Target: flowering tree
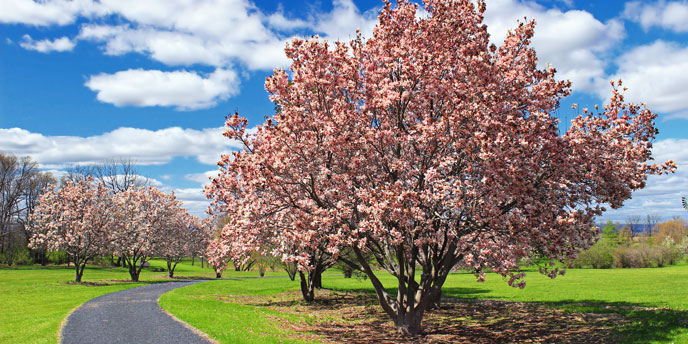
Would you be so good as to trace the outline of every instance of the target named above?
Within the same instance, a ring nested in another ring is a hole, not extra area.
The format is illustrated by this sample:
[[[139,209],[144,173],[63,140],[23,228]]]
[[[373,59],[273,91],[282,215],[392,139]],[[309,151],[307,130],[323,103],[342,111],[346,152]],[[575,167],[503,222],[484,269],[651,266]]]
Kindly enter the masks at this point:
[[[191,215],[179,204],[176,205],[172,204],[172,208],[168,209],[169,214],[164,220],[165,223],[163,227],[162,237],[160,241],[159,253],[166,261],[168,277],[172,278],[177,265],[183,258],[192,254],[193,248],[198,241],[197,236],[201,236],[200,221],[197,217]]]
[[[154,187],[141,187],[137,188],[131,188],[113,195],[114,206],[117,211],[115,215],[115,221],[109,239],[112,251],[122,255],[124,263],[128,268],[132,281],[138,281],[140,273],[146,261],[159,251],[162,247],[162,243],[170,219],[174,219],[176,212],[181,206],[181,202],[177,200],[174,194],[166,194]]]
[[[208,262],[213,268],[216,274],[216,278],[221,278],[222,273],[225,269],[227,265],[228,259],[228,249],[224,242],[218,239],[212,239],[208,245],[206,252]]]
[[[66,182],[57,192],[52,185],[48,186],[47,191],[41,196],[29,222],[33,233],[29,243],[30,247],[46,247],[50,250],[61,250],[67,253],[74,264],[76,272],[75,281],[81,282],[86,263],[95,256],[102,253],[107,245],[107,237],[112,221],[113,210],[112,201],[107,189],[98,183],[94,183],[90,180],[84,180],[77,182]]]
[[[402,0],[394,8],[386,1],[371,39],[365,41],[359,37],[348,44],[296,39],[284,50],[292,61],[291,73],[278,69],[265,83],[279,112],[250,136],[245,131],[246,121],[236,115],[228,118],[225,136],[245,142],[244,151],[222,156],[220,174],[206,191],[216,204],[235,215],[224,231],[238,248],[254,249],[268,242],[277,246],[285,261],[298,261],[302,270],[310,271],[320,252],[336,259],[343,248],[351,249],[356,261],[346,261],[369,277],[381,305],[402,333],[419,333],[424,312],[440,298],[443,285],[451,269],[460,263],[471,268],[480,282],[488,269],[507,277],[509,286],[524,287],[523,273],[513,273],[520,259],[534,252],[556,261],[572,257],[595,241],[594,217],[603,213],[605,204],[617,209],[636,190],[643,187],[648,174],[660,174],[675,169],[675,163],[649,164],[656,115],[646,108],[624,102],[621,82],[613,83],[611,101],[598,111],[583,110],[564,135],[559,134],[558,119],[550,115],[569,92],[570,82],[555,80],[555,68],[538,69],[535,52],[529,46],[535,22],[522,23],[508,33],[500,48],[490,43],[483,17],[485,1],[455,0],[426,0],[427,16],[417,16],[417,6]],[[387,292],[366,257],[371,257],[397,280],[396,296]],[[558,268],[543,268],[543,272],[553,278],[561,272]]]
[[[208,217],[201,220],[200,218],[194,217],[194,225],[192,229],[191,241],[189,243],[190,246],[188,255],[192,256],[192,263],[195,257],[203,257],[207,258],[206,251],[207,247],[212,239],[216,237],[217,232],[215,224],[217,220],[213,217]]]
[[[227,243],[227,252],[237,268],[246,264],[256,255],[269,255],[280,257],[287,266],[296,265],[299,272],[302,294],[305,301],[313,301],[315,288],[319,286],[320,277],[323,271],[333,264],[332,250],[328,250],[329,240],[325,239],[330,233],[327,229],[336,230],[321,222],[324,218],[306,208],[293,205],[291,195],[301,191],[299,185],[279,182],[295,180],[317,173],[320,167],[317,161],[309,164],[309,156],[317,156],[319,147],[305,145],[299,149],[308,150],[299,155],[299,162],[280,170],[266,170],[271,158],[269,145],[264,147],[259,135],[247,136],[244,129],[246,121],[235,115],[227,120],[228,127],[224,136],[243,141],[246,149],[242,152],[233,152],[232,156],[224,155],[220,164],[220,173],[206,189],[207,196],[214,199],[212,205],[216,212],[225,213],[224,224],[220,239]],[[274,189],[272,185],[280,185]]]

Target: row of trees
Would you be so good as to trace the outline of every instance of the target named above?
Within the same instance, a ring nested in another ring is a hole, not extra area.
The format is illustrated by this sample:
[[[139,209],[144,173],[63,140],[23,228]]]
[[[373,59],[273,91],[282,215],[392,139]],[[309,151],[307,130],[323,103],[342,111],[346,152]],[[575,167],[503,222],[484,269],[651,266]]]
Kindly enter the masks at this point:
[[[33,250],[60,251],[66,252],[75,266],[76,272],[75,281],[80,282],[87,262],[97,256],[110,254],[120,256],[128,269],[132,281],[138,281],[140,273],[146,261],[155,256],[162,256],[167,260],[168,274],[172,277],[177,264],[183,257],[197,255],[205,250],[209,233],[208,224],[189,214],[173,194],[166,194],[154,187],[146,186],[131,188],[115,193],[101,183],[88,179],[66,182],[58,189],[51,185],[40,198],[36,208],[30,217],[29,226],[32,234],[29,245]]]
[[[593,246],[583,252],[574,260],[567,262],[567,266],[576,267],[605,268],[642,268],[661,267],[674,264],[688,256],[688,224],[684,219],[677,218],[656,224],[654,229],[647,232],[634,234],[629,225],[623,226],[609,222],[601,229],[600,238]]]
[[[57,182],[50,172],[41,172],[37,162],[28,157],[19,158],[15,155],[0,153],[0,263],[12,265],[25,248],[30,234],[26,226],[29,215],[36,206],[39,197],[44,189],[48,184]],[[46,257],[38,254],[35,259],[44,262]]]
[[[561,136],[557,118],[551,116],[563,96],[569,95],[570,82],[556,80],[554,68],[538,69],[535,52],[529,47],[535,22],[522,23],[508,33],[500,48],[492,44],[483,20],[485,1],[427,0],[427,15],[418,16],[417,5],[402,0],[394,7],[387,1],[371,38],[365,41],[359,36],[347,44],[295,39],[284,50],[292,61],[290,73],[278,69],[265,83],[278,112],[254,132],[246,132],[247,121],[235,114],[227,119],[225,137],[245,143],[243,151],[221,156],[219,176],[205,189],[215,211],[230,215],[219,239],[217,253],[244,260],[251,252],[269,253],[298,266],[305,298],[311,300],[318,273],[337,260],[366,275],[372,283],[382,308],[403,334],[419,333],[424,312],[440,299],[442,287],[450,271],[458,264],[470,268],[481,281],[489,269],[506,277],[510,285],[524,287],[523,273],[514,273],[521,258],[536,255],[559,261],[571,258],[596,240],[593,219],[604,211],[604,203],[616,209],[637,189],[642,188],[648,174],[660,174],[675,169],[673,162],[649,164],[656,115],[642,107],[625,103],[621,82],[614,83],[611,101],[596,113],[585,110]],[[396,278],[394,294],[384,287],[372,262]],[[551,277],[557,276],[558,268],[543,270]]]

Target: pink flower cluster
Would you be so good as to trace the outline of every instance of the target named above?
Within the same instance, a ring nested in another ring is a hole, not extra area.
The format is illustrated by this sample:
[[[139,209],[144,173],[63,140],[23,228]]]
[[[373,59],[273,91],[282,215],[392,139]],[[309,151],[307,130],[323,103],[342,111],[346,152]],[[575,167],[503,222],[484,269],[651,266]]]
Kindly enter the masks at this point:
[[[43,246],[50,250],[66,252],[77,267],[77,280],[80,280],[86,262],[99,254],[111,254],[122,256],[132,275],[132,279],[137,280],[144,262],[155,255],[177,260],[196,252],[201,252],[207,244],[208,231],[200,227],[200,220],[187,212],[173,194],[166,194],[154,187],[141,187],[113,193],[102,185],[91,180],[75,182],[67,182],[58,189],[52,186],[42,195],[30,221],[33,235],[30,240],[30,246],[34,247]]]

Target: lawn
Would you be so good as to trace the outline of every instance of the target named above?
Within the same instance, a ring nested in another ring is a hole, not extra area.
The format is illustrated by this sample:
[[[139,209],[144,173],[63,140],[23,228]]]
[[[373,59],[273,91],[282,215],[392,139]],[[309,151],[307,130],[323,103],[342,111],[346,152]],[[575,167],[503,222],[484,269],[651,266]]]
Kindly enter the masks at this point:
[[[253,296],[264,300],[269,303],[273,295],[292,290],[299,290],[298,282],[293,282],[287,278],[222,280],[206,282],[195,285],[191,288],[186,287],[176,289],[162,295],[159,301],[162,308],[168,311],[222,343],[303,343],[309,341],[296,339],[297,333],[282,326],[285,320],[301,320],[298,316],[286,315],[265,307],[249,305],[233,302],[235,298],[245,296]]]
[[[88,283],[79,285],[67,283],[74,280],[74,269],[63,266],[24,266],[16,268],[0,268],[0,330],[0,343],[56,343],[59,326],[72,309],[97,296],[154,282],[167,280],[165,272],[153,272],[152,267],[164,267],[164,262],[159,260],[151,261],[151,269],[143,269],[139,283],[126,282],[130,274],[124,269],[87,266],[84,272],[83,280]],[[194,267],[188,262],[180,263],[175,272],[175,276],[199,276],[214,277],[212,269],[201,269],[198,260]]]
[[[553,308],[555,319],[546,320],[542,326],[556,326],[556,316],[583,319],[574,326],[604,326],[613,338],[621,342],[647,343],[652,342],[688,343],[688,264],[652,269],[569,269],[565,275],[552,280],[534,271],[528,272],[526,289],[510,288],[499,276],[489,274],[486,282],[478,284],[472,274],[456,273],[448,277],[443,296],[464,299],[489,299],[531,304],[538,307],[525,314],[534,315]],[[313,315],[297,307],[297,301],[291,308],[275,307],[282,293],[298,290],[298,283],[283,279],[253,279],[249,280],[226,280],[204,283],[174,290],[162,296],[160,302],[163,308],[222,343],[252,343],[299,342],[303,339],[314,339],[311,332],[296,332],[291,328],[314,322]],[[368,280],[357,278],[346,279],[340,276],[324,276],[323,287],[343,294],[360,292],[369,294],[372,290]],[[467,324],[478,321],[494,322],[495,319],[484,319],[475,314],[458,314],[455,320]],[[393,287],[394,281],[391,276],[382,276],[383,284]],[[262,296],[263,303],[252,302],[245,296]],[[504,304],[484,306],[504,311]],[[290,311],[280,314],[274,309],[284,309]],[[480,312],[480,306],[470,311]],[[502,319],[508,322],[522,319]],[[295,326],[284,326],[290,322]]]
[[[599,332],[620,342],[688,343],[688,264],[654,269],[611,269],[607,270],[569,269],[565,275],[552,280],[533,271],[528,272],[525,290],[508,287],[500,276],[489,274],[485,283],[476,283],[473,274],[456,273],[448,277],[443,296],[460,299],[504,300],[508,303],[459,301],[455,306],[446,305],[428,315],[426,323],[432,331],[464,331],[470,329],[473,336],[508,335],[518,336],[518,331],[528,333],[542,327],[570,327],[580,332],[579,336],[588,336],[581,329],[586,328],[591,334]],[[300,343],[317,342],[323,339],[342,339],[343,333],[338,329],[369,329],[371,333],[379,333],[381,329],[393,332],[390,322],[385,319],[371,294],[372,288],[368,280],[360,278],[345,279],[335,271],[328,271],[323,278],[323,285],[327,290],[318,293],[319,301],[312,305],[306,305],[299,301],[299,283],[285,278],[257,278],[257,272],[229,272],[223,276],[238,278],[206,282],[170,291],[160,298],[161,307],[222,343]],[[21,267],[17,268],[0,268],[0,343],[56,343],[60,324],[72,310],[84,302],[100,295],[141,285],[167,280],[166,273],[144,270],[139,283],[125,282],[129,274],[122,268],[87,267],[84,276],[85,286],[66,283],[73,280],[73,270],[65,267]],[[214,277],[214,273],[209,269],[183,262],[174,274],[178,276]],[[392,276],[382,276],[383,283],[390,287],[394,285]],[[152,267],[162,267],[165,262],[153,260]],[[486,341],[503,341],[503,337],[492,336]],[[272,272],[266,276],[285,276],[283,272]],[[386,342],[384,337],[377,342]]]

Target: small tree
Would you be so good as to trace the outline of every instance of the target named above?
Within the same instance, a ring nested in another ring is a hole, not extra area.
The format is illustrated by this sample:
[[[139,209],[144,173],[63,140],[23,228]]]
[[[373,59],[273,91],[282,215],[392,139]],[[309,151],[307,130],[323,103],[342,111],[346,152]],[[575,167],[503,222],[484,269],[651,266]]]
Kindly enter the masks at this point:
[[[4,258],[6,264],[12,265],[15,256],[26,250],[26,245],[32,234],[28,225],[27,221],[37,204],[38,199],[48,184],[54,184],[55,180],[50,172],[40,172],[38,163],[28,156],[19,158],[15,155],[0,153],[0,259]],[[37,261],[42,264],[46,264],[45,253],[45,247],[36,247],[32,250]]]
[[[126,190],[113,195],[114,205],[116,211],[114,224],[109,239],[112,250],[123,257],[124,262],[129,271],[132,281],[138,281],[140,273],[146,262],[161,249],[161,244],[163,240],[168,219],[174,215],[174,211],[180,207],[180,203],[173,194],[168,195],[153,187],[140,187]]]
[[[647,214],[646,217],[646,223],[648,227],[649,235],[651,236],[656,232],[656,228],[657,224],[661,221],[661,216],[653,213],[654,214]]]
[[[159,252],[166,261],[168,274],[168,278],[173,278],[176,267],[181,260],[185,257],[191,255],[193,249],[193,245],[197,242],[196,236],[200,235],[201,230],[199,226],[200,219],[191,215],[180,205],[169,209],[170,214],[165,220],[163,237],[160,244]]]
[[[213,268],[216,274],[216,278],[221,278],[222,273],[225,269],[227,265],[228,257],[228,247],[221,242],[221,241],[217,239],[212,239],[209,244],[206,251],[206,255],[208,258],[208,262]]]
[[[642,220],[641,216],[637,215],[631,215],[626,217],[625,227],[629,229],[631,237],[632,238],[640,231]]]
[[[61,250],[67,253],[74,264],[76,272],[75,281],[81,282],[83,274],[87,261],[104,252],[107,245],[107,239],[113,216],[113,209],[111,197],[107,190],[100,184],[96,184],[89,180],[83,180],[78,182],[67,182],[58,191],[54,191],[54,186],[49,186],[48,191],[41,196],[30,221],[33,233],[30,243],[30,247],[41,247],[45,246],[50,250]]]

